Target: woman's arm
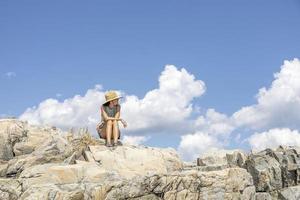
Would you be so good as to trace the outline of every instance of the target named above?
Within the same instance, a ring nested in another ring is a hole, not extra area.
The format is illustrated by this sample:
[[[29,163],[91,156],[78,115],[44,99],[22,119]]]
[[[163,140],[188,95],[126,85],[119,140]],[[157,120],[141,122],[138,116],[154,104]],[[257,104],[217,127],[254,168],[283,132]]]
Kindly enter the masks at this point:
[[[110,116],[109,118],[103,107],[103,104],[101,107],[101,116],[103,117],[104,121],[106,121],[110,119]]]
[[[102,105],[101,108],[101,116],[103,116],[103,118],[105,121],[110,120],[123,120],[119,118],[120,114],[120,112],[119,114],[120,109],[118,109],[118,113],[116,113],[115,117],[109,117],[105,111]]]
[[[120,120],[123,124],[124,127],[127,127],[127,123],[122,119],[120,117],[120,110],[121,108],[119,104],[117,110],[117,111],[114,117],[115,120]]]
[[[121,120],[120,117],[120,105],[118,105],[116,114],[115,114],[114,118],[117,120]]]

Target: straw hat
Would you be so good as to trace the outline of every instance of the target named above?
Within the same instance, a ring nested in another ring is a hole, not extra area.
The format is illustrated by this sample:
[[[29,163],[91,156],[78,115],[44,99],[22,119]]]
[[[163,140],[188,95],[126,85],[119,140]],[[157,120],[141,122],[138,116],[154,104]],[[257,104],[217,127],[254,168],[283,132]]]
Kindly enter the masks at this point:
[[[108,102],[116,99],[123,98],[122,96],[118,96],[118,94],[114,91],[109,91],[105,94],[105,98],[107,100],[102,104],[104,104]]]

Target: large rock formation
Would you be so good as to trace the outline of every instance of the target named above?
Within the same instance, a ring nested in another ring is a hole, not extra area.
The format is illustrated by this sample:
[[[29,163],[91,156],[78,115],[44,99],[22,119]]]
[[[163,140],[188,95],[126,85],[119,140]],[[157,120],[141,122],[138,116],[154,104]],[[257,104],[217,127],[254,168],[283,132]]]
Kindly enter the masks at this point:
[[[176,151],[171,148],[158,148],[126,144],[112,148],[106,148],[103,140],[93,138],[87,133],[78,133],[64,132],[54,127],[33,126],[15,119],[1,119],[0,127],[0,200],[24,199],[29,200],[39,199],[68,200],[113,200],[119,199],[136,200],[163,200],[234,199],[250,200],[287,199],[299,199],[300,195],[299,176],[299,149],[295,147],[280,147],[274,150],[270,149],[253,154],[247,154],[240,150],[226,150],[211,152],[200,157],[194,162],[185,162],[181,161]]]

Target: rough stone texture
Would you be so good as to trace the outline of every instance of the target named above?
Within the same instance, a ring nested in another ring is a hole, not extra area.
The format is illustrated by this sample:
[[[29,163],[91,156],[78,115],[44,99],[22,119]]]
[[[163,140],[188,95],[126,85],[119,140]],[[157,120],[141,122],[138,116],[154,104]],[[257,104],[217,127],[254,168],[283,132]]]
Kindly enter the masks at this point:
[[[11,179],[0,179],[0,199],[3,200],[17,200],[20,195],[21,195],[22,191],[21,183],[17,180]]]
[[[238,149],[232,150],[222,150],[214,149],[216,150],[212,150],[205,153],[199,158],[197,160],[197,165],[200,166],[210,166],[229,167],[233,167],[237,166],[242,167],[244,164],[247,158],[247,156],[243,151]]]
[[[112,151],[102,146],[94,146],[90,145],[89,148],[95,161],[101,162],[102,167],[108,170],[112,170],[117,172],[124,177],[131,178],[136,175],[145,175],[152,172],[159,173],[164,173],[182,169],[183,168],[183,164],[175,150],[170,148],[168,149],[164,149],[149,147],[145,147],[141,146],[137,147],[132,145],[125,145],[117,147]]]
[[[26,123],[13,119],[0,119],[0,160],[4,160],[7,161],[13,158],[14,157],[13,148],[14,144],[23,138],[26,134],[26,128],[25,130]]]
[[[268,149],[258,152],[250,154],[245,166],[249,172],[253,177],[255,186],[257,191],[262,192],[267,192],[278,191],[284,188],[294,186],[299,184],[300,180],[300,151],[299,147],[280,146],[276,149]]]
[[[104,139],[95,139],[88,134],[86,129],[82,129],[78,133],[70,132],[64,132],[54,127],[42,126],[33,126],[15,119],[2,119],[0,123],[0,200],[13,200],[17,199],[26,200],[54,199],[59,200],[116,200],[120,199],[133,200],[207,200],[232,199],[251,200],[300,199],[299,179],[300,147],[280,146],[276,149],[269,149],[259,152],[247,154],[239,150],[220,150],[203,155],[197,160],[190,162],[185,162],[180,159],[178,154],[173,148],[158,148],[125,144],[112,148],[106,148]]]
[[[272,198],[270,194],[265,192],[258,192],[260,193],[256,193],[255,196],[255,200],[272,200]]]
[[[280,164],[282,173],[282,181],[283,187],[286,187],[298,185],[300,182],[300,148],[296,147],[280,146],[275,150],[270,153]]]
[[[300,186],[293,186],[291,187],[285,188],[279,191],[278,194],[278,199],[283,200],[299,200],[300,198]]]
[[[256,191],[261,192],[267,192],[275,190],[278,190],[282,188],[282,181],[281,170],[279,162],[273,157],[269,155],[269,150],[265,150],[256,154],[251,154],[246,162],[246,166],[247,170],[253,177],[255,186],[256,186]]]
[[[138,198],[147,199],[165,199],[169,200],[174,199],[220,199],[248,199],[254,200],[255,194],[255,188],[253,185],[252,178],[246,170],[241,168],[230,168],[219,171],[207,172],[200,172],[196,170],[192,170],[184,173],[178,172],[142,177],[136,176],[131,180],[127,180],[117,183],[111,187],[106,185],[95,187],[91,193],[93,194],[95,199],[105,199],[109,200],[116,199],[140,199]]]

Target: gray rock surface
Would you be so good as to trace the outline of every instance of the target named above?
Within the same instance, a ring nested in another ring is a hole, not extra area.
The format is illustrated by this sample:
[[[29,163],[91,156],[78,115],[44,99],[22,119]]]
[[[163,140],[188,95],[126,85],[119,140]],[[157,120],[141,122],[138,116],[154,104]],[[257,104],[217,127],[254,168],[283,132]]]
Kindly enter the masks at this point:
[[[260,152],[247,154],[240,150],[220,150],[203,155],[193,162],[183,162],[174,148],[159,148],[124,144],[113,149],[107,148],[104,144],[104,140],[94,138],[85,131],[77,133],[64,132],[54,127],[42,126],[32,126],[25,122],[14,119],[1,119],[0,124],[0,134],[2,143],[0,145],[0,199],[7,200],[19,199],[24,200],[44,199],[67,200],[116,200],[120,199],[135,200],[182,200],[187,199],[192,200],[196,199],[203,200],[235,199],[248,200],[299,199],[299,158],[300,148],[296,147],[280,146],[276,149],[267,149]]]
[[[283,189],[278,192],[278,199],[283,200],[299,200],[300,198],[300,186],[291,186],[293,187],[288,187]]]

